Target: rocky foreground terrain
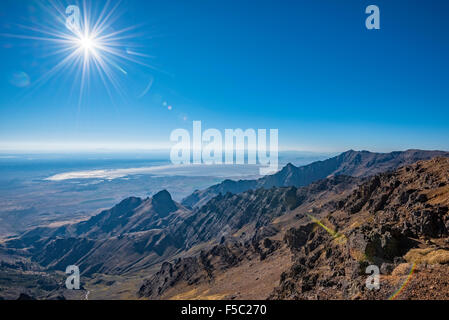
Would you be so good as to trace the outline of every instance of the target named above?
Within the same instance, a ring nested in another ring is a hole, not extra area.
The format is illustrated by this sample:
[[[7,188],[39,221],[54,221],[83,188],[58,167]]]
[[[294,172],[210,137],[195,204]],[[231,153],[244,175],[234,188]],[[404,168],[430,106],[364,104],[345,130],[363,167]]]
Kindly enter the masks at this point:
[[[288,231],[285,235],[284,240],[293,253],[293,265],[282,274],[280,284],[269,297],[275,299],[377,299],[395,298],[412,299],[449,299],[449,232],[449,158],[437,158],[401,168],[394,172],[377,175],[361,185],[349,196],[336,203],[332,209],[318,210],[322,226],[317,227],[315,222]],[[368,265],[378,265],[382,274],[380,281],[380,290],[368,290],[365,285],[367,276],[365,270]],[[405,282],[406,284],[402,291],[397,292]]]
[[[335,299],[421,299],[448,298],[449,229],[449,158],[437,157],[447,153],[412,150],[403,153],[379,154],[351,151],[335,158],[330,162],[319,162],[305,170],[289,164],[275,175],[266,177],[264,181],[277,181],[255,189],[221,192],[214,196],[207,189],[202,193],[212,197],[202,204],[177,204],[165,190],[148,199],[130,198],[86,221],[54,228],[32,229],[19,237],[5,240],[0,244],[0,297],[11,299],[23,294],[36,298],[99,299]],[[83,289],[76,293],[63,288],[65,267],[72,264],[80,267]],[[376,265],[381,273],[379,290],[367,290],[365,283],[367,279],[366,267]],[[318,179],[301,186],[302,182],[310,178],[309,173],[322,168],[326,173],[317,174]],[[336,162],[338,169],[329,170],[328,164]]]

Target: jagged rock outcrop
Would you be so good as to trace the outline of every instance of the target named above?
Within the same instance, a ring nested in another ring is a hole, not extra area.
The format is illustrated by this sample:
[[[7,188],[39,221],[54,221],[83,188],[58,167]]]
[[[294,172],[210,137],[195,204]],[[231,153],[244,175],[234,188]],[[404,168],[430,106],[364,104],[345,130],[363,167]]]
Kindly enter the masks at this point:
[[[154,195],[151,200],[151,203],[155,212],[157,213],[159,218],[163,218],[175,211],[178,210],[178,207],[174,201],[173,201],[171,196],[169,192],[165,190],[163,190]]]

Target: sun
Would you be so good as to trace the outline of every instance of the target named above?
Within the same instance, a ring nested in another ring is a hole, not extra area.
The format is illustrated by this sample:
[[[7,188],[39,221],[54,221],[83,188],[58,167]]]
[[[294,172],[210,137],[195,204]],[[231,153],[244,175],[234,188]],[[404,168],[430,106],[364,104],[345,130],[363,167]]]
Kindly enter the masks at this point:
[[[80,39],[79,43],[82,49],[89,50],[93,48],[94,47],[94,43],[93,39],[92,39],[88,36]]]
[[[51,68],[34,81],[34,86],[38,88],[52,78],[62,74],[74,74],[77,81],[72,81],[72,90],[78,87],[79,91],[79,102],[80,106],[86,88],[93,77],[100,79],[111,98],[115,92],[121,97],[125,97],[124,90],[127,86],[123,83],[128,79],[125,66],[139,65],[148,69],[155,68],[146,62],[153,57],[140,51],[142,46],[136,39],[143,34],[137,31],[140,27],[135,25],[119,28],[115,25],[120,23],[119,19],[122,14],[119,10],[119,1],[108,0],[104,3],[93,8],[87,4],[87,0],[80,0],[82,7],[72,6],[71,16],[61,1],[50,0],[43,2],[42,7],[51,19],[45,19],[45,22],[33,21],[31,25],[25,25],[19,26],[27,32],[23,34],[12,34],[8,36],[35,41],[44,41],[51,45],[52,49],[48,57],[56,58]]]
[[[99,47],[98,46],[96,39],[90,35],[86,34],[88,35],[84,35],[80,36],[78,40],[77,39],[77,44],[80,50],[84,51],[84,54],[87,56],[95,52],[95,48]]]

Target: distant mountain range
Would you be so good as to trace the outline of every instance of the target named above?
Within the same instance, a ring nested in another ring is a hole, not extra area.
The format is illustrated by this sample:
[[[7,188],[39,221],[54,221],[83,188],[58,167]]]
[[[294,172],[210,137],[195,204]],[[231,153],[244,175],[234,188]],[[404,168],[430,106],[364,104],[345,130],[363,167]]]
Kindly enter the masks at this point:
[[[347,213],[357,213],[369,203],[369,210],[378,211],[388,207],[388,191],[373,185],[371,177],[384,172],[393,171],[402,166],[437,157],[449,157],[449,152],[412,150],[385,154],[351,150],[333,158],[299,167],[289,164],[277,173],[257,180],[225,181],[202,191],[197,191],[179,204],[164,190],[149,198],[144,199],[131,197],[85,221],[53,228],[47,227],[33,229],[0,245],[0,262],[3,253],[7,252],[8,259],[7,270],[17,278],[18,274],[36,269],[36,264],[48,272],[63,271],[69,265],[78,265],[83,276],[94,278],[103,275],[125,276],[144,272],[162,263],[162,269],[140,288],[139,295],[143,297],[162,298],[183,283],[203,285],[214,278],[217,274],[238,266],[256,265],[262,268],[264,264],[256,261],[267,261],[274,264],[285,260],[285,266],[278,266],[278,270],[270,275],[278,280],[281,271],[287,269],[292,251],[292,241],[297,244],[305,239],[285,238],[291,228],[301,228],[310,223],[310,215],[335,220],[327,216],[338,210],[344,210],[345,221]],[[274,286],[261,288],[259,295],[287,298],[285,291],[272,292]],[[419,169],[414,167],[411,177],[420,178]],[[441,170],[447,170],[446,162],[438,163]],[[420,201],[417,194],[413,199]],[[313,228],[308,227],[307,232],[311,232]]]
[[[297,167],[290,163],[277,173],[263,177],[257,180],[242,180],[236,181],[230,180],[226,180],[219,184],[210,187],[204,190],[197,190],[191,195],[182,200],[183,205],[191,208],[200,207],[219,194],[234,193],[240,193],[251,189],[294,186],[299,187],[305,186],[315,181],[332,176],[341,175],[346,175],[356,177],[365,177],[390,170],[422,160],[427,160],[437,157],[445,157],[449,156],[449,152],[439,151],[407,150],[402,152],[380,153],[376,153],[365,151],[356,151],[350,150],[328,160],[314,162],[308,165]]]

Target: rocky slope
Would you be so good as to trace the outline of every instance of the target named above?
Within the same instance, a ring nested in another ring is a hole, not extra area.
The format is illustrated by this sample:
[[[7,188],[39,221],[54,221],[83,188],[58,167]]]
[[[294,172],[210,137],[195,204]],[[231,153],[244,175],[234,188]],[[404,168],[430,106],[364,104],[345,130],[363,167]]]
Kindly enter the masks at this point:
[[[277,218],[288,214],[298,207],[314,201],[324,192],[327,196],[349,189],[358,183],[359,179],[346,176],[338,176],[338,177],[321,180],[302,188],[290,187],[251,190],[237,194],[228,193],[224,195],[219,195],[211,199],[206,205],[194,210],[190,216],[175,231],[185,234],[185,245],[186,249],[198,244],[209,241],[222,242],[231,238],[236,238],[243,242],[259,240],[268,235],[276,234],[279,230],[271,222]]]
[[[401,298],[408,299],[421,298],[430,299],[449,296],[449,244],[448,232],[449,224],[449,158],[439,158],[404,167],[392,173],[387,173],[375,176],[330,210],[325,210],[317,214],[321,218],[319,223],[313,222],[287,232],[284,240],[294,254],[292,267],[281,276],[280,284],[270,296],[274,299],[374,299]],[[377,265],[382,273],[379,290],[368,290],[364,284],[367,278],[366,269],[368,265]],[[406,289],[394,294],[406,281],[410,283]],[[430,287],[439,295],[430,294]],[[409,276],[413,266],[414,273]]]
[[[153,299],[201,298],[274,299],[387,299],[391,297],[399,299],[420,299],[445,298],[449,296],[449,185],[449,158],[439,158],[403,167],[393,172],[384,173],[366,179],[351,191],[348,185],[335,193],[335,180],[327,179],[308,187],[298,189],[294,193],[292,188],[263,190],[257,192],[275,193],[283,190],[287,191],[281,201],[287,208],[284,212],[274,213],[264,227],[251,230],[252,238],[239,237],[239,232],[223,240],[221,244],[192,256],[165,263],[160,270],[143,284],[139,291],[140,296]],[[371,264],[379,267],[381,274],[379,290],[368,290],[366,286],[366,268]],[[320,189],[324,191],[319,197],[316,191]],[[260,233],[261,228],[271,232]],[[438,294],[432,295],[432,287]],[[306,201],[301,200],[306,193]]]
[[[264,292],[268,295],[278,281],[280,274],[290,263],[285,257],[289,254],[281,240],[287,228],[299,223],[308,217],[297,212],[307,212],[312,204],[328,203],[330,199],[338,198],[348,193],[360,183],[361,179],[344,176],[337,176],[315,182],[303,188],[291,187],[251,190],[236,195],[229,193],[215,197],[200,209],[196,209],[192,214],[182,233],[186,235],[186,249],[200,247],[191,257],[187,255],[174,261],[166,261],[158,272],[142,285],[139,291],[139,296],[154,299],[171,298],[182,293],[183,287],[187,292],[200,286],[206,292],[210,292],[210,284],[238,268],[245,272],[245,266],[258,267],[270,277],[277,276],[268,291],[267,286],[259,294]],[[240,297],[243,293],[238,294],[229,288],[229,291],[214,293],[220,297]],[[255,283],[250,286],[248,281],[242,280],[250,293]],[[264,276],[259,274],[259,280],[263,282]],[[267,298],[255,295],[250,298]],[[237,283],[233,276],[230,281]],[[214,295],[204,293],[204,297]],[[200,245],[208,242],[208,246]],[[279,260],[284,262],[279,266]],[[217,290],[218,286],[213,285]]]
[[[345,175],[356,177],[364,177],[395,169],[401,166],[414,163],[421,160],[428,160],[438,156],[443,157],[449,157],[449,152],[439,151],[407,150],[402,152],[380,153],[374,153],[366,151],[356,151],[350,150],[332,158],[322,161],[318,161],[308,165],[299,167],[289,164],[275,174],[263,177],[257,180],[242,180],[238,181],[226,180],[219,184],[210,187],[204,190],[198,190],[188,197],[183,200],[182,204],[187,207],[200,207],[205,204],[212,198],[221,193],[223,195],[229,192],[234,194],[243,192],[251,189],[293,186],[298,187],[305,186],[313,182],[330,176]]]

